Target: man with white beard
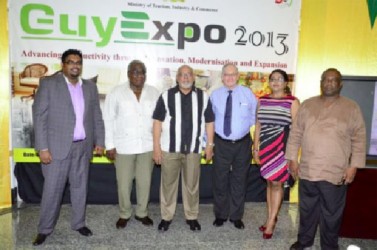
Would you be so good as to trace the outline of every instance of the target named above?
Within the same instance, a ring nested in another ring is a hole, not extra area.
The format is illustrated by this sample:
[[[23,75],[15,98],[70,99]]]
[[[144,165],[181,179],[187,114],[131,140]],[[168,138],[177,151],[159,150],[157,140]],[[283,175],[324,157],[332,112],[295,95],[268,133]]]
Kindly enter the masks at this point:
[[[154,121],[153,128],[153,158],[156,164],[161,165],[160,207],[162,219],[158,227],[158,230],[167,231],[170,225],[175,213],[177,201],[179,177],[181,173],[183,203],[186,221],[192,231],[201,230],[201,227],[197,219],[199,211],[199,190],[200,164],[202,147],[205,147],[206,160],[210,160],[213,154],[214,116],[211,104],[207,94],[194,86],[194,81],[195,77],[192,68],[186,65],[182,65],[178,70],[176,78],[177,82],[177,86],[170,89],[165,92],[159,97],[153,116]],[[207,136],[207,142],[204,146],[203,140],[204,130],[206,130]]]

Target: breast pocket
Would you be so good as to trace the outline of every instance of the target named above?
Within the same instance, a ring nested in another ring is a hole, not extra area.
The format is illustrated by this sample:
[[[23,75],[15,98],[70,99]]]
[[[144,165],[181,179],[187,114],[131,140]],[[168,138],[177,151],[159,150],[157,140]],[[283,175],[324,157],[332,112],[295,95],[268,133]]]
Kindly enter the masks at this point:
[[[143,107],[144,111],[143,109],[144,116],[148,117],[152,117],[155,107],[155,103],[148,101],[148,103],[147,101]]]
[[[243,117],[248,117],[250,115],[251,111],[250,107],[248,103],[241,102],[240,105],[240,115]]]

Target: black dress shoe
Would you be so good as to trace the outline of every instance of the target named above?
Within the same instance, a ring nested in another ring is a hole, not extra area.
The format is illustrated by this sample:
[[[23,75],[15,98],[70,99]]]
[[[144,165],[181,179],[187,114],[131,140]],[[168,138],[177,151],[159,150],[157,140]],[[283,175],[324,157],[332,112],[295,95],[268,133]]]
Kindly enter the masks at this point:
[[[127,223],[129,219],[127,219],[119,218],[117,222],[116,223],[116,228],[118,229],[125,228],[127,225]]]
[[[152,226],[153,224],[153,220],[148,217],[149,216],[141,217],[135,216],[135,219],[141,222],[142,222],[143,225],[148,226]]]
[[[32,243],[35,247],[36,246],[43,244],[46,239],[48,235],[46,234],[44,234],[38,233],[36,237],[33,241]]]
[[[290,246],[290,250],[304,250],[305,247],[301,245],[302,244],[298,241],[295,242],[295,243]]]
[[[92,231],[87,227],[85,226],[83,227],[82,227],[77,230],[81,235],[86,236],[91,236],[93,235]]]
[[[214,222],[213,223],[214,226],[218,227],[223,226],[224,222],[228,221],[227,220],[227,219],[216,218]]]
[[[171,223],[171,221],[161,220],[160,224],[158,226],[158,230],[168,231],[166,230],[168,230]]]
[[[194,219],[196,220],[186,220],[186,223],[190,226],[190,230],[194,231],[198,230],[199,231],[201,230],[201,226],[198,222],[198,220]]]
[[[240,229],[244,229],[244,222],[243,224],[242,220],[230,220],[234,225],[236,228]]]

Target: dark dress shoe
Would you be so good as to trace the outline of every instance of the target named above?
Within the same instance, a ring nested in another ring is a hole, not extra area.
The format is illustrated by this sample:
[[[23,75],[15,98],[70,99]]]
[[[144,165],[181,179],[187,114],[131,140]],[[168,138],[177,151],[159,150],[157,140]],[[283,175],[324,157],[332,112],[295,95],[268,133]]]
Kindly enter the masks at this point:
[[[158,230],[162,231],[160,230],[166,231],[168,230],[171,223],[171,221],[161,220],[160,224],[158,226]]]
[[[198,222],[198,220],[194,219],[196,220],[186,220],[186,223],[190,226],[190,230],[194,231],[198,230],[199,231],[201,230],[201,226]]]
[[[129,219],[127,219],[119,218],[117,222],[116,223],[116,228],[119,229],[125,228],[127,225],[127,223]]]
[[[82,227],[77,230],[81,235],[86,236],[91,236],[93,235],[92,231],[87,227],[85,226],[83,227]]]
[[[213,223],[214,226],[218,227],[223,226],[224,222],[228,221],[227,220],[227,219],[216,218],[214,222]]]
[[[148,226],[152,226],[153,224],[153,220],[148,217],[149,216],[141,217],[135,216],[135,219],[141,222],[142,222],[143,225]]]
[[[305,247],[301,245],[302,244],[298,241],[295,242],[295,243],[290,246],[290,250],[304,250]]]
[[[43,244],[46,239],[48,235],[46,234],[44,234],[38,233],[36,237],[33,241],[32,243],[35,247],[36,246]]]
[[[236,228],[240,229],[244,229],[244,222],[243,224],[242,220],[230,220],[234,225]]]

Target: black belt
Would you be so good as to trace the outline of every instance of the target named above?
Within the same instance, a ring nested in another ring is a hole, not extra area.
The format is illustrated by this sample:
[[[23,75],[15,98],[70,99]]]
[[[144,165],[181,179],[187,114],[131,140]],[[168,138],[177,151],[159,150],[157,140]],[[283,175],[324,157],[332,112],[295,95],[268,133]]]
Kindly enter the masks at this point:
[[[249,133],[247,134],[243,137],[239,139],[234,140],[226,139],[223,138],[216,133],[215,132],[215,136],[219,139],[225,142],[234,143],[232,144],[240,142],[248,138],[249,136],[250,138],[250,134]]]
[[[84,141],[86,139],[80,139],[82,140],[76,140],[72,142],[75,143],[76,143]]]

